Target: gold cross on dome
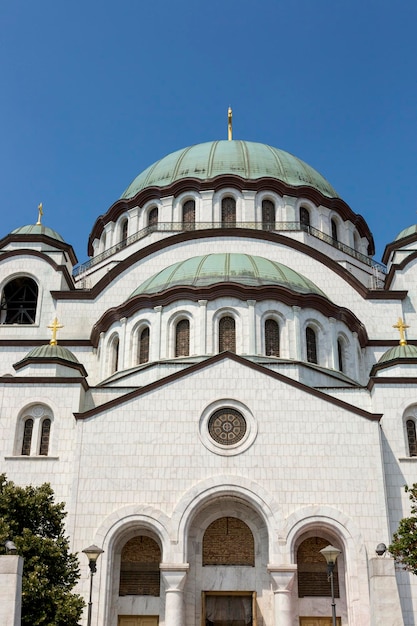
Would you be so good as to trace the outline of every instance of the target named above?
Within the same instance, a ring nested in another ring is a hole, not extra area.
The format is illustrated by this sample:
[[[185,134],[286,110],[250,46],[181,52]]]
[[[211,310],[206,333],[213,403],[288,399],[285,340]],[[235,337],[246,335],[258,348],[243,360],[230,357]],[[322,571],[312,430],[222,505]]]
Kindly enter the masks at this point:
[[[393,328],[395,328],[399,330],[400,336],[400,340],[399,344],[402,345],[406,345],[407,343],[405,336],[405,332],[404,332],[406,328],[409,328],[409,325],[405,324],[402,318],[398,318],[398,321],[396,325],[393,325]]]
[[[51,325],[48,326],[48,329],[51,329],[52,333],[52,337],[50,341],[50,345],[54,346],[58,343],[56,338],[57,332],[58,330],[63,328],[64,326],[58,323],[58,321],[56,317],[55,318]]]
[[[41,225],[41,218],[43,215],[43,205],[41,202],[38,206],[38,218],[37,225]]]
[[[228,140],[231,141],[232,139],[232,110],[230,106],[229,105],[228,112]]]

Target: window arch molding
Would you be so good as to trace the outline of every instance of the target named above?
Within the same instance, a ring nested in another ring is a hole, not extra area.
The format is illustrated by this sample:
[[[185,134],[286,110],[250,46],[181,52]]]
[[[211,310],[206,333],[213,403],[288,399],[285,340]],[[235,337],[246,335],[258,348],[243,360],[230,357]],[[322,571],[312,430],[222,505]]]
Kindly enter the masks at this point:
[[[272,320],[278,324],[279,330],[279,334],[280,354],[282,357],[284,345],[284,334],[286,330],[286,319],[285,315],[281,312],[274,309],[268,309],[261,314],[259,326],[257,330],[259,333],[260,341],[256,344],[261,347],[261,354],[266,355],[265,330],[265,324],[268,319]]]
[[[221,224],[222,220],[222,204],[223,200],[229,197],[234,199],[235,203],[236,217],[236,223],[242,222],[244,200],[243,196],[241,192],[234,188],[223,188],[214,194],[213,199],[213,221],[216,223]]]
[[[23,456],[27,457],[40,456],[50,456],[54,418],[54,412],[51,407],[43,402],[33,402],[20,410],[18,415],[13,452],[15,456]],[[24,441],[25,431],[25,424],[30,421],[32,422],[32,427],[29,435],[28,440]],[[45,430],[45,425],[49,420],[49,428],[47,433]]]
[[[114,374],[119,370],[121,353],[120,355],[120,337],[118,331],[113,331],[108,338],[105,346],[106,364],[106,368],[107,376],[110,376]]]
[[[124,244],[128,236],[129,226],[129,217],[125,212],[118,220],[116,224],[115,231],[115,244]]]
[[[190,201],[194,201],[195,205],[195,214],[196,222],[200,213],[201,203],[201,194],[195,191],[190,190],[182,193],[175,198],[173,202],[173,219],[175,222],[182,223],[183,219],[183,207],[186,202]],[[207,215],[207,219],[203,219],[202,221],[207,221],[211,222],[211,215]]]
[[[194,341],[195,333],[195,327],[193,315],[188,311],[182,309],[172,314],[169,319],[167,325],[168,332],[167,333],[167,352],[168,358],[176,358],[176,335],[178,323],[184,320],[188,321],[189,325],[189,354],[183,356],[189,356],[195,353],[195,345]]]
[[[213,315],[212,326],[212,339],[213,343],[212,350],[215,354],[219,352],[219,325],[222,318],[231,317],[234,319],[235,325],[235,343],[236,353],[246,352],[243,349],[243,327],[242,318],[238,310],[232,307],[223,307]]]
[[[336,345],[337,353],[337,361],[336,365],[338,370],[346,375],[349,375],[350,369],[350,355],[351,343],[345,333],[339,332],[337,335]]]
[[[149,360],[150,358],[151,329],[151,323],[149,318],[143,318],[135,324],[130,335],[130,361],[132,368],[140,364],[139,358],[140,356],[140,348],[139,344],[142,332],[147,328],[149,329]]]
[[[307,362],[313,363],[320,365],[324,365],[328,359],[328,355],[323,352],[323,341],[324,334],[323,327],[316,319],[312,318],[305,319],[302,329],[303,359]],[[310,329],[314,331],[316,340],[316,349],[317,361],[309,361],[308,357],[307,348],[307,330]]]
[[[285,217],[283,216],[284,204],[283,198],[276,193],[268,190],[264,190],[257,193],[255,197],[254,210],[254,221],[258,223],[258,224],[262,224],[262,205],[264,201],[269,201],[273,203],[275,207],[275,223],[278,221],[285,221]],[[247,210],[246,213],[247,217],[250,221],[251,212]]]
[[[332,238],[333,239],[339,242],[344,242],[344,224],[337,213],[331,213],[329,217],[329,233]]]
[[[42,296],[42,289],[39,280],[36,276],[29,272],[23,271],[25,272],[15,272],[4,278],[0,285],[0,301],[1,305],[0,314],[0,324],[11,324],[14,322],[6,322],[8,317],[7,312],[7,305],[5,301],[6,296],[5,289],[15,281],[17,283],[26,280],[32,282],[34,287],[37,292],[36,297],[34,320],[33,322],[27,322],[27,324],[33,326],[39,324]],[[26,321],[21,324],[26,326]],[[32,306],[30,310],[33,310]]]
[[[157,209],[158,223],[162,221],[162,202],[153,199],[146,202],[141,208],[139,212],[139,230],[149,227],[149,222],[150,214],[153,209]]]

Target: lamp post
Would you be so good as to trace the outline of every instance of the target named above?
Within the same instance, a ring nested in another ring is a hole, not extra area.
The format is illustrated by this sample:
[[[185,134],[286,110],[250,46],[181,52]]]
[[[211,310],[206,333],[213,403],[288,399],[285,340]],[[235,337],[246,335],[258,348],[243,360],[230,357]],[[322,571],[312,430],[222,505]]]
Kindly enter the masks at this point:
[[[334,570],[337,558],[341,551],[333,546],[329,545],[326,547],[319,551],[325,558],[327,563],[327,567],[328,579],[330,579],[331,586],[332,608],[332,626],[336,626],[336,608],[334,594]]]
[[[92,602],[92,595],[93,577],[97,569],[96,563],[98,558],[104,551],[96,545],[92,545],[82,551],[84,553],[85,553],[89,560],[90,576],[90,587],[89,596],[88,609],[87,626],[91,626]]]

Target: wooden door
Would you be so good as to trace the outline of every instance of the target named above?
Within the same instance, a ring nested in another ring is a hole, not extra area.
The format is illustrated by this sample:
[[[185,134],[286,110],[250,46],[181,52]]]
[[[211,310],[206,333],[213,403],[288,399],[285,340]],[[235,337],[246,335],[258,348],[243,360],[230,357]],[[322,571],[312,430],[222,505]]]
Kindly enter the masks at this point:
[[[119,616],[118,621],[118,626],[158,626],[158,616]]]
[[[332,617],[300,617],[300,626],[332,626]],[[341,626],[341,618],[337,616],[336,621],[338,626]]]

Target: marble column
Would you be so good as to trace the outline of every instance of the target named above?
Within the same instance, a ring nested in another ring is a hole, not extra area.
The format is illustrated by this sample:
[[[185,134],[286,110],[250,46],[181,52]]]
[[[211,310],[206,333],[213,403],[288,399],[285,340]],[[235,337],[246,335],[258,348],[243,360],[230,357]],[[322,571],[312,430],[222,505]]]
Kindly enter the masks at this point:
[[[271,576],[273,582],[274,602],[274,626],[292,626],[295,612],[292,599],[292,590],[294,583],[297,569],[297,565],[292,564],[281,566],[268,565],[267,569]]]
[[[200,325],[200,343],[199,350],[196,351],[200,354],[204,356],[207,352],[207,300],[197,300],[200,307],[200,317],[199,321]]]
[[[336,330],[336,319],[332,317],[329,318],[330,326],[331,339],[330,344],[331,349],[329,355],[327,355],[329,360],[329,366],[333,369],[338,370],[339,368],[338,350]]]
[[[248,316],[249,318],[248,323],[249,341],[248,350],[248,354],[252,355],[256,354],[256,338],[255,315],[255,308],[256,300],[247,300],[248,308]]]
[[[299,306],[292,306],[293,316],[293,333],[294,351],[293,356],[290,351],[289,357],[298,360],[302,360],[301,345],[301,335],[300,314],[300,310],[301,310]]]
[[[119,365],[118,369],[121,370],[125,369],[127,361],[126,346],[126,337],[127,319],[128,318],[124,317],[120,319],[120,332],[119,355]]]
[[[166,626],[184,626],[185,620],[183,591],[189,566],[188,564],[167,564],[161,563],[160,568],[164,583],[165,591],[165,618],[164,622]]]
[[[154,308],[156,320],[155,319],[155,324],[152,325],[152,335],[151,339],[152,361],[156,361],[160,360],[161,356],[161,322],[163,306],[156,306]]]

